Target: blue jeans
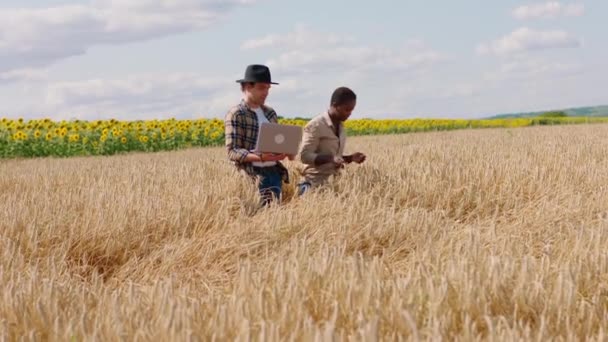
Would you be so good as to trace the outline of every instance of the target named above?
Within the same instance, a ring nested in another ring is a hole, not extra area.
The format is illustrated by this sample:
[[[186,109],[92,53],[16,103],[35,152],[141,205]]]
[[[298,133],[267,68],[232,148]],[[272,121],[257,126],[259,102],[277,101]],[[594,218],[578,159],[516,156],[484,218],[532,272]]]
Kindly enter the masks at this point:
[[[304,181],[298,184],[298,193],[297,191],[298,196],[301,196],[312,187],[311,183],[306,181]]]
[[[282,178],[280,173],[274,168],[257,168],[256,171],[259,177],[259,183],[258,188],[260,196],[261,205],[266,206],[270,204],[273,200],[280,200],[282,191]]]

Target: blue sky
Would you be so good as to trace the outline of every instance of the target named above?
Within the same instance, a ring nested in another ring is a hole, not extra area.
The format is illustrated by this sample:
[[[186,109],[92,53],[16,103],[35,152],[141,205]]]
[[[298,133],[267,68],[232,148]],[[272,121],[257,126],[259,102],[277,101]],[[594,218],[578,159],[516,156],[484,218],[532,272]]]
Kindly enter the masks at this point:
[[[326,109],[332,91],[338,86],[350,86],[358,95],[358,105],[352,117],[395,118],[429,117],[472,118],[501,113],[608,104],[603,85],[608,77],[608,47],[605,41],[606,24],[601,24],[608,11],[607,1],[483,1],[479,0],[443,1],[364,1],[212,0],[4,0],[0,6],[0,73],[1,117],[70,119],[131,119],[222,117],[242,96],[235,80],[241,77],[247,64],[262,63],[270,66],[273,77],[280,85],[273,87],[268,101],[282,116],[313,116]]]

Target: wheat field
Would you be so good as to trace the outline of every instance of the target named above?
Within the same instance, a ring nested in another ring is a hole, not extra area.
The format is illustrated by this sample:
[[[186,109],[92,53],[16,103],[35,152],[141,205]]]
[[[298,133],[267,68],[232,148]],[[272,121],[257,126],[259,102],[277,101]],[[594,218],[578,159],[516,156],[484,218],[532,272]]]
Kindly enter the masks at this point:
[[[351,165],[326,189],[295,199],[293,183],[286,186],[284,204],[256,212],[254,189],[228,165],[223,148],[203,148],[172,152],[64,159],[2,160],[0,169],[0,340],[104,341],[341,340],[606,340],[608,333],[608,124],[473,130],[349,138],[346,152],[363,151],[369,158],[363,166]],[[297,162],[286,162],[296,182]]]

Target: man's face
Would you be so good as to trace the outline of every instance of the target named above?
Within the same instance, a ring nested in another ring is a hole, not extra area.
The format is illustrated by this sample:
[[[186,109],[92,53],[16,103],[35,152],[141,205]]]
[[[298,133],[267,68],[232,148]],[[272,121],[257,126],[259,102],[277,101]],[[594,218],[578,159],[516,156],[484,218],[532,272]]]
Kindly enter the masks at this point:
[[[259,105],[263,105],[264,104],[269,93],[269,88],[270,90],[271,85],[266,83],[255,83],[254,85],[248,84],[245,88],[248,98]]]
[[[335,108],[337,113],[337,118],[341,121],[343,122],[347,120],[351,115],[356,105],[356,100],[355,100],[350,101],[350,102],[336,106]]]

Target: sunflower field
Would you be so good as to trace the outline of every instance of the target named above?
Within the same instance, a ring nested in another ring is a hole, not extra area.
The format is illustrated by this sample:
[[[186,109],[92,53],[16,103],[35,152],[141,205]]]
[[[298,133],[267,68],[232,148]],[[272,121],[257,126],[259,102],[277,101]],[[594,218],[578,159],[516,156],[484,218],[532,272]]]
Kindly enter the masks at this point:
[[[224,122],[220,119],[177,120],[177,119],[137,121],[102,120],[94,121],[54,121],[49,119],[29,120],[20,119],[16,120],[3,118],[0,122],[0,157],[5,158],[22,157],[108,155],[133,151],[148,152],[173,150],[190,147],[219,146],[224,143]],[[563,118],[534,118],[472,120],[452,119],[413,119],[391,120],[353,119],[344,123],[349,136],[364,135],[397,134],[415,132],[477,128],[520,127],[539,125],[571,124],[608,122],[608,118],[567,117]],[[303,126],[308,122],[303,119],[280,119],[279,123]]]

